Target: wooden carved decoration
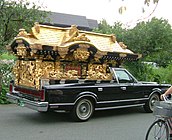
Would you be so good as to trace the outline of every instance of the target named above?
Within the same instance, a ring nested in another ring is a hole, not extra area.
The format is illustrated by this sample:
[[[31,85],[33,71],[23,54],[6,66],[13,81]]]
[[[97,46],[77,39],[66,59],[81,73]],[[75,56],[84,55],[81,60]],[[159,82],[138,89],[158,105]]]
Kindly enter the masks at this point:
[[[17,37],[26,37],[27,39],[28,35],[26,31],[24,30],[26,29],[19,29],[19,33],[18,33]]]
[[[54,65],[54,67],[52,71],[50,71],[50,75],[49,73],[50,78],[55,79],[62,79],[63,75],[63,69],[61,69],[60,64],[60,62],[55,62]]]
[[[85,41],[89,42],[91,41],[87,38],[85,33],[81,33],[80,35],[76,25],[72,25],[68,32],[64,34],[63,41],[62,39],[62,44],[70,42],[79,41]]]
[[[75,70],[73,69],[77,69],[77,65],[76,67],[72,66],[69,67],[64,69],[62,64],[59,63],[61,62],[42,61],[42,60],[31,61],[17,60],[15,65],[13,68],[13,73],[15,77],[15,84],[18,85],[22,85],[32,87],[39,89],[40,87],[40,80],[43,79],[75,79],[80,78],[81,74],[80,76],[81,69]],[[78,73],[79,71],[79,75]]]
[[[100,65],[102,64],[89,64],[89,67],[87,73],[88,77],[87,75],[87,79],[102,80],[112,80],[112,77],[110,73],[106,73],[106,69],[107,65],[106,64]]]
[[[69,70],[65,72],[63,78],[66,79],[71,79],[71,80],[79,78],[78,77],[78,71],[74,70]]]
[[[116,37],[113,33],[111,36],[111,41],[115,43],[116,41]]]
[[[35,22],[34,24],[34,28],[36,33],[40,33],[40,27],[38,22]]]
[[[20,77],[19,80],[19,84],[22,85],[26,85],[32,87],[34,87],[34,83],[35,73],[34,74],[35,66],[35,62],[33,61],[25,61],[21,60],[20,62],[19,77]]]
[[[20,68],[20,61],[18,59],[13,67],[12,71],[15,77],[15,81],[14,81],[17,86],[19,84],[20,72],[19,74]]]
[[[40,27],[38,22],[35,22],[34,25],[34,27],[32,27],[32,32],[34,36],[38,39],[38,36],[40,32]]]
[[[85,33],[80,34],[82,35],[77,36],[74,40],[75,41],[85,41],[89,42],[91,41],[87,38]]]
[[[90,55],[90,53],[85,49],[78,48],[75,52],[74,50],[73,56],[74,55],[75,60],[83,61],[87,60]]]
[[[97,51],[95,55],[94,54],[95,60],[99,60],[101,58],[105,55],[107,55],[107,52],[105,52]]]
[[[59,52],[60,57],[64,59],[67,54],[68,54],[68,50],[70,49],[66,48],[60,48],[59,46],[58,50],[58,54]]]
[[[27,56],[26,46],[25,48],[24,44],[22,44],[20,43],[17,48],[17,55],[22,57],[23,59],[26,55]]]
[[[119,42],[119,45],[122,47],[120,48],[127,49],[127,47],[123,42]]]

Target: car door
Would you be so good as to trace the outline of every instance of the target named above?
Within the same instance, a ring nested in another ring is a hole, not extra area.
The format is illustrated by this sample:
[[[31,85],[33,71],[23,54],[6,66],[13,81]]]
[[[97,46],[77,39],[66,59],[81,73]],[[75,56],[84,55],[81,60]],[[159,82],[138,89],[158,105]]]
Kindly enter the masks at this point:
[[[98,90],[98,94],[99,100],[98,102],[100,106],[107,106],[105,107],[112,106],[126,106],[131,105],[142,104],[144,101],[145,100],[144,95],[144,88],[129,72],[124,69],[118,68],[112,68],[111,70],[112,74],[115,79],[116,82],[115,83],[105,84],[99,84]]]
[[[141,86],[143,85],[137,81],[127,70],[123,69],[116,69],[118,68],[114,69],[114,72],[118,80],[119,84],[120,92],[123,93],[123,97],[122,95],[121,99],[131,100],[130,99],[134,101],[134,100],[138,101],[143,99],[144,97],[144,95],[145,87]]]

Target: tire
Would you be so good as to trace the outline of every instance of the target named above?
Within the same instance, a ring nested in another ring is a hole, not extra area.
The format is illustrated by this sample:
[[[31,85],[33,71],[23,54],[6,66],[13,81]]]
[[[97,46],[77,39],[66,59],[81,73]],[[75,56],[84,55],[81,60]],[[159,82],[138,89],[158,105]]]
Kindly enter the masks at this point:
[[[144,106],[144,110],[149,113],[153,112],[155,102],[158,101],[160,101],[160,98],[158,94],[155,94],[151,95],[151,96],[147,102],[146,102]]]
[[[83,98],[79,100],[75,105],[71,113],[72,117],[75,121],[87,121],[92,116],[94,109],[93,103],[90,99],[84,98]]]
[[[160,120],[155,121],[149,128],[146,134],[146,136],[145,140],[170,140],[169,137],[169,130],[167,125],[164,120],[158,119]]]

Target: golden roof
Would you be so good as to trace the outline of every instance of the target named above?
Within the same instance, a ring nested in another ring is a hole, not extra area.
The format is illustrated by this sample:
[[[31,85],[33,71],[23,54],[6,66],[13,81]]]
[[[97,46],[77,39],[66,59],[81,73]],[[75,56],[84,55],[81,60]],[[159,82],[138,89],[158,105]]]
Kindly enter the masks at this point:
[[[134,58],[136,59],[140,58],[138,54],[134,54],[131,50],[127,49],[127,46],[121,42],[119,44],[116,40],[116,38],[114,34],[110,35],[98,33],[79,30],[78,30],[76,26],[74,25],[68,28],[54,27],[55,26],[40,25],[39,23],[35,23],[34,27],[32,27],[31,32],[32,33],[27,33],[24,29],[20,29],[19,33],[11,45],[12,50],[14,51],[16,45],[14,45],[22,40],[24,40],[28,44],[32,51],[33,50],[45,50],[46,46],[52,47],[51,48],[51,50],[59,52],[60,56],[63,58],[71,46],[78,45],[83,47],[81,48],[87,48],[87,49],[91,46],[97,50],[97,55],[101,55],[101,56],[109,54],[107,53],[111,53],[111,57],[114,53],[120,54],[118,55],[125,57],[128,55],[135,56]],[[67,49],[67,50],[64,49],[68,48]]]

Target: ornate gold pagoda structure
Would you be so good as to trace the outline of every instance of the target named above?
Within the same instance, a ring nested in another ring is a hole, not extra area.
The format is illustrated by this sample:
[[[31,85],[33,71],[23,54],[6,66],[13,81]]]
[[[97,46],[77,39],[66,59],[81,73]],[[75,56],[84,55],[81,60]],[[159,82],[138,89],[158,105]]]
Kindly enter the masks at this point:
[[[18,34],[9,46],[10,49],[18,58],[14,67],[13,70],[15,77],[15,84],[27,86],[39,89],[40,83],[40,79],[53,79],[58,80],[65,79],[69,80],[86,79],[97,80],[102,79],[107,80],[112,78],[108,69],[109,66],[114,66],[118,67],[123,60],[134,60],[138,59],[140,55],[134,53],[130,50],[126,48],[128,47],[123,42],[117,43],[115,35],[109,35],[91,32],[78,30],[77,26],[73,25],[68,28],[63,28],[44,25],[40,25],[39,23],[35,23],[34,27],[32,27],[31,32],[27,33],[24,29],[20,29]]]

